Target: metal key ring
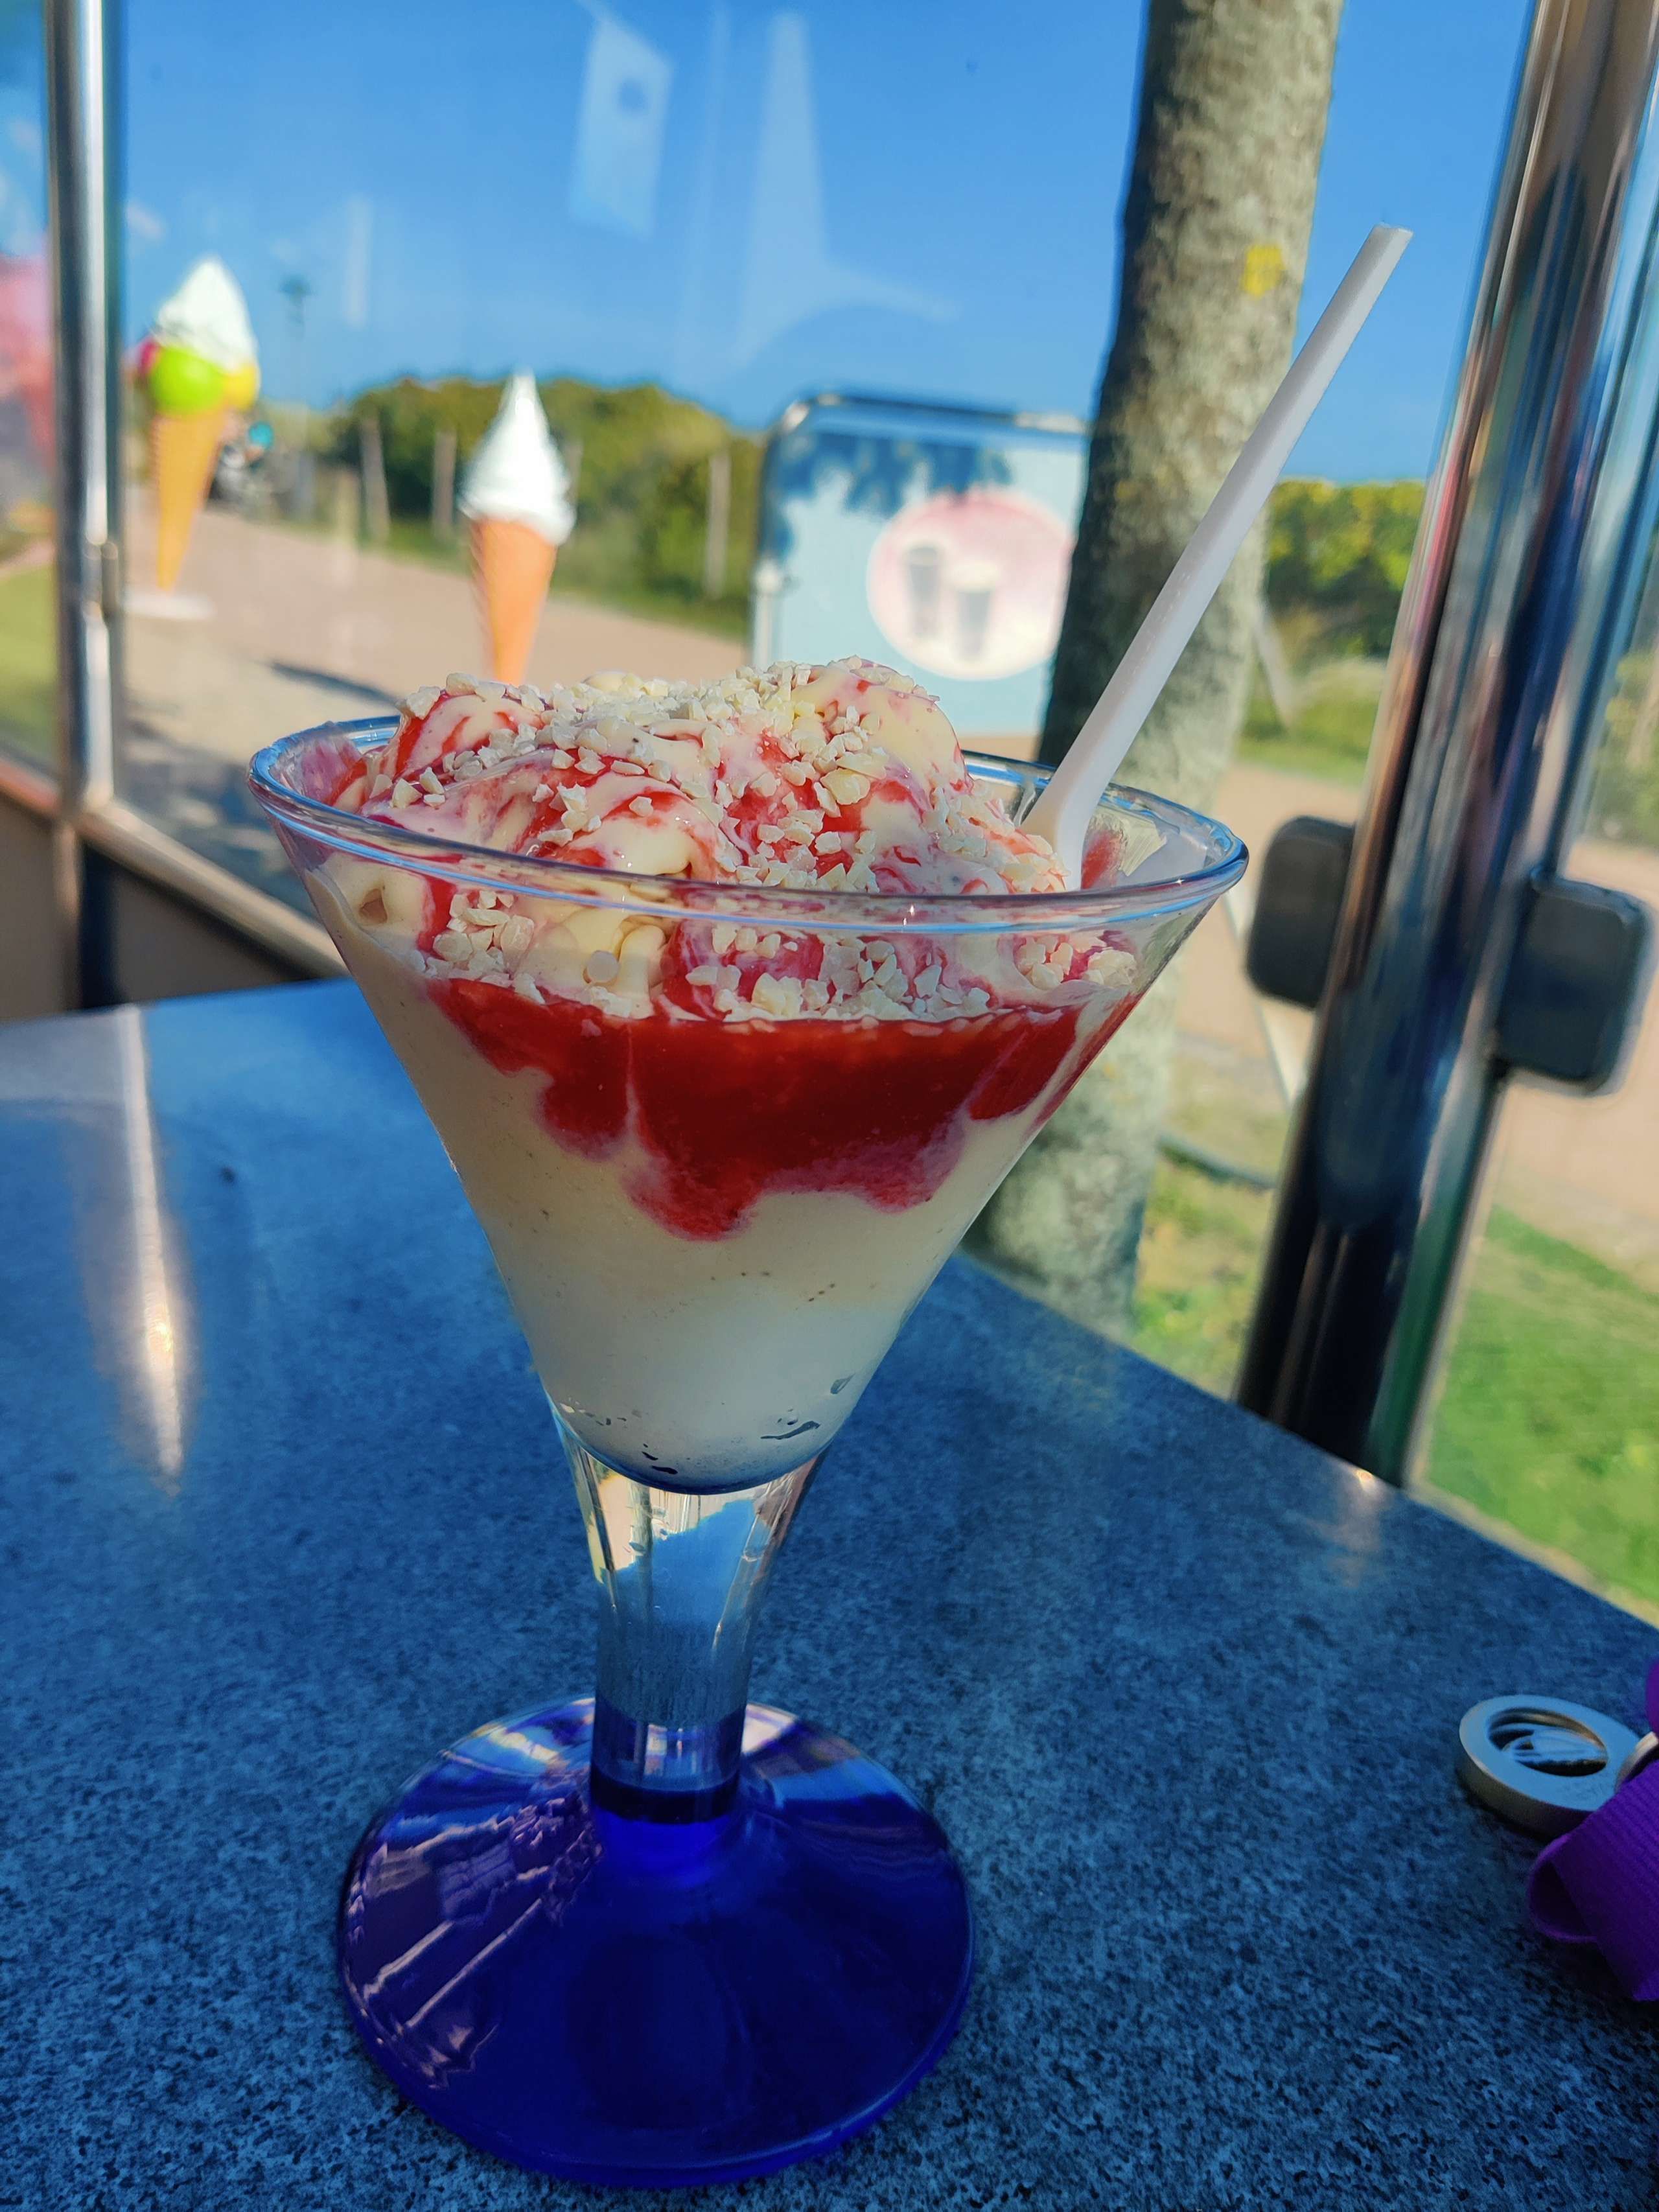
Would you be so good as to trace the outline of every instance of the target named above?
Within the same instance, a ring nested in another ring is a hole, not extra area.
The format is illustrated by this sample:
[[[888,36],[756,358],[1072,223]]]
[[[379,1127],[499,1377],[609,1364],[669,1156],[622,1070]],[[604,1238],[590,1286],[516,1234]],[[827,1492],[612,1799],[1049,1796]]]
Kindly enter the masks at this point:
[[[1540,1838],[1553,1838],[1570,1831],[1610,1799],[1617,1787],[1659,1754],[1659,1737],[1638,1738],[1631,1729],[1596,1711],[1554,1698],[1513,1695],[1486,1699],[1467,1711],[1459,1728],[1458,1777],[1473,1796],[1508,1820]]]

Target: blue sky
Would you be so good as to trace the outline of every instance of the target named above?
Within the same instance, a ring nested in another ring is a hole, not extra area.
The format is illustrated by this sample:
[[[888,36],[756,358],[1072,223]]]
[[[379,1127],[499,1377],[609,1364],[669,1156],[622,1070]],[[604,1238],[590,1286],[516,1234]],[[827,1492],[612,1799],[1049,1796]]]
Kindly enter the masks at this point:
[[[321,401],[386,374],[495,373],[515,362],[615,380],[653,375],[755,424],[803,392],[831,386],[1085,412],[1090,405],[1114,301],[1115,237],[1136,74],[1140,0],[1058,0],[1029,11],[995,0],[405,0],[398,8],[321,0],[129,0],[128,320],[136,333],[198,252],[222,252],[246,289],[272,392]],[[1297,470],[1348,478],[1421,473],[1428,464],[1461,327],[1526,9],[1525,0],[1348,0],[1305,296],[1314,313],[1373,220],[1410,224],[1417,241],[1296,459]],[[301,342],[277,287],[295,274],[313,286]]]

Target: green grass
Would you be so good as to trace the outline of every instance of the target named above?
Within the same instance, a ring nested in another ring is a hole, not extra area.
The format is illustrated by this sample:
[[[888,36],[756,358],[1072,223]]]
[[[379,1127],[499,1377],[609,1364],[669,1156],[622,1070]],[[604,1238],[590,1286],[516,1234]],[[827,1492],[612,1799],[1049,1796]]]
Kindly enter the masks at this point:
[[[1249,762],[1357,785],[1363,776],[1380,696],[1384,664],[1374,659],[1351,658],[1324,662],[1305,672],[1299,679],[1297,714],[1288,729],[1280,720],[1258,672],[1240,739],[1239,757]]]
[[[52,568],[44,565],[0,576],[0,744],[48,766],[55,759],[56,611]]]
[[[1540,1544],[1563,1550],[1601,1583],[1656,1603],[1659,1595],[1659,1298],[1578,1249],[1495,1210],[1477,1256],[1437,1415],[1427,1472],[1428,1480]]]
[[[1208,1175],[1200,1169],[1165,1158],[1158,1169],[1143,1231],[1134,1348],[1219,1395],[1231,1389],[1251,1305],[1271,1208],[1270,1194]]]
[[[1476,1253],[1438,1407],[1425,1475],[1426,1485],[1462,1500],[1534,1543],[1566,1553],[1603,1587],[1654,1606],[1659,1598],[1659,1298],[1580,1248],[1535,1229],[1504,1209],[1494,1209]],[[1231,1389],[1249,1313],[1270,1211],[1270,1196],[1168,1159],[1160,1167],[1148,1212],[1135,1336],[1136,1348],[1217,1393]]]

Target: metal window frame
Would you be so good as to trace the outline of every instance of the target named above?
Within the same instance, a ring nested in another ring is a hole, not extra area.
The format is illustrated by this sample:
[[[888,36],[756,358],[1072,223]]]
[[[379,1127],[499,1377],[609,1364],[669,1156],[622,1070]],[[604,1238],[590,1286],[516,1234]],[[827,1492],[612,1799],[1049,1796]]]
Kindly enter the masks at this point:
[[[57,521],[58,777],[0,754],[0,798],[52,825],[55,908],[63,949],[64,998],[73,1006],[105,1004],[113,994],[109,902],[95,896],[98,866],[109,863],[171,894],[309,975],[338,975],[343,966],[322,927],[199,854],[125,803],[116,793],[116,748],[125,716],[122,672],[122,377],[120,302],[122,140],[121,0],[43,0],[56,438],[54,492]]]

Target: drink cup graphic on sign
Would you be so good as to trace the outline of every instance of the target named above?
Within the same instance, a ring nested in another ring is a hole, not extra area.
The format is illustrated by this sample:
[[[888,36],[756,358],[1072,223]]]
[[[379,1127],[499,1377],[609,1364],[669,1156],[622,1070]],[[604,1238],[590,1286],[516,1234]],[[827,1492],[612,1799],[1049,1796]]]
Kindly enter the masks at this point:
[[[904,554],[904,570],[909,594],[910,625],[915,636],[927,638],[936,635],[939,630],[944,553],[940,546],[929,539],[910,544]]]
[[[872,549],[866,576],[866,604],[883,636],[919,670],[933,678],[993,681],[1040,665],[1053,650],[1064,601],[1071,544],[1070,532],[1056,514],[1015,488],[996,485],[939,494],[903,507],[887,522]]]
[[[975,662],[983,655],[991,626],[998,586],[1002,579],[1000,567],[994,561],[969,557],[952,565],[950,578],[955,609],[957,651],[964,662]]]

